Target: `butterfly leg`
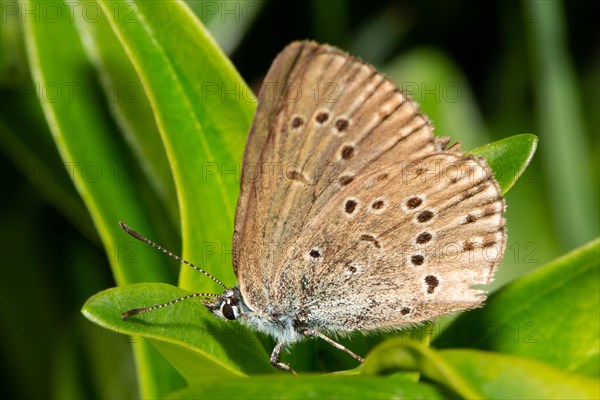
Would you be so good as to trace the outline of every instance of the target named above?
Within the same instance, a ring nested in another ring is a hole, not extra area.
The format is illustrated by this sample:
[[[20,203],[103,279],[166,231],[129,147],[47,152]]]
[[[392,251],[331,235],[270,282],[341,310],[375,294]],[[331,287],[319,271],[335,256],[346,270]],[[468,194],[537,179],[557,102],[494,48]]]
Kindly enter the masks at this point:
[[[362,363],[365,359],[356,354],[344,346],[331,339],[320,332],[315,330],[307,330],[302,333],[306,336],[315,336],[320,338],[338,349],[343,351]]]
[[[272,352],[270,359],[270,363],[275,367],[282,370],[290,372],[295,375],[298,374],[288,365],[280,362],[279,360],[281,351],[285,348],[285,343],[283,342],[278,342]]]

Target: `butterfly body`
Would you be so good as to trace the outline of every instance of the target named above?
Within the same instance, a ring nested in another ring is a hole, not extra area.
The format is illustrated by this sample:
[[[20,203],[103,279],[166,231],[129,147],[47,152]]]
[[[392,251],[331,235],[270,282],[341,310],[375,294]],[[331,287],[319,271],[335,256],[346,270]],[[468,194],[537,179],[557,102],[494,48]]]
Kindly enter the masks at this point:
[[[234,286],[226,291],[214,301],[204,303],[209,310],[218,317],[231,320],[237,320],[253,329],[264,333],[286,344],[289,344],[299,340],[304,337],[302,333],[309,326],[301,326],[300,322],[302,317],[291,312],[289,310],[281,311],[273,304],[267,304],[264,310],[263,309],[256,311],[248,307],[243,298],[238,287]]]

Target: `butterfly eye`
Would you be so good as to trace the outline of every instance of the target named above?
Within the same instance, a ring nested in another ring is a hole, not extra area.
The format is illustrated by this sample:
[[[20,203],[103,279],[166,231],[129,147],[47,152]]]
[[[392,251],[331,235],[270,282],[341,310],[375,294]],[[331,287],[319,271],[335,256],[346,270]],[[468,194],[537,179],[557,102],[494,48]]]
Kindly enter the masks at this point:
[[[230,304],[224,303],[221,309],[221,311],[222,313],[225,318],[229,320],[235,320],[236,318],[235,313],[232,306]]]

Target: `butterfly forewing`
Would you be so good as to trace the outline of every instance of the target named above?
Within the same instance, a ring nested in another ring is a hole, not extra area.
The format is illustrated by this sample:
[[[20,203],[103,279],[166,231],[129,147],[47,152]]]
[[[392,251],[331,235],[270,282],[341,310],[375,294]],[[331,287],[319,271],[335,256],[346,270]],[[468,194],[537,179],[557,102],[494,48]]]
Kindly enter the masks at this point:
[[[289,46],[277,57],[265,79],[244,158],[241,193],[237,208],[234,241],[234,264],[242,293],[248,305],[259,312],[276,306],[285,313],[310,312],[315,321],[340,314],[340,330],[345,319],[356,319],[376,303],[382,315],[361,328],[395,326],[427,319],[443,313],[477,306],[483,298],[469,286],[487,283],[502,253],[489,259],[465,261],[464,254],[483,248],[503,246],[503,201],[489,169],[482,160],[466,157],[457,152],[443,152],[427,119],[410,99],[371,66],[335,48],[310,42],[298,42]],[[430,180],[443,165],[457,178]],[[448,246],[444,251],[456,258],[441,257],[433,247]],[[452,284],[457,290],[453,293],[443,290]],[[459,234],[469,239],[455,244]]]

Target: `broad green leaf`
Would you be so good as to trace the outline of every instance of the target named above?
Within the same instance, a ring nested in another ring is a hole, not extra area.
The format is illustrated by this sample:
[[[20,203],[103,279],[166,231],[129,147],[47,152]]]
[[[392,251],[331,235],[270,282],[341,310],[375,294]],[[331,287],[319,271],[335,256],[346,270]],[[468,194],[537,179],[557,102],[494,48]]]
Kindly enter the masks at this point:
[[[92,0],[88,0],[74,4],[75,23],[85,44],[85,51],[97,70],[108,105],[123,136],[136,158],[136,164],[140,167],[132,166],[134,172],[139,168],[171,217],[170,223],[174,226],[179,226],[178,204],[171,171],[157,126],[150,105],[139,78],[124,50],[111,28],[106,18],[90,19],[87,15],[92,6],[97,7]],[[122,179],[127,179],[127,171],[121,170]]]
[[[600,325],[600,294],[598,288],[600,280],[600,240],[595,240],[503,288],[489,297],[484,308],[463,314],[437,337],[433,344],[437,347],[471,347],[530,357],[569,371],[595,376],[599,375]]]
[[[469,152],[471,154],[484,157],[492,170],[496,179],[499,183],[503,193],[504,194],[509,191],[526,169],[536,151],[538,140],[536,136],[531,134],[521,134],[512,136],[483,146]]]
[[[207,378],[222,376],[228,379],[235,379],[247,373],[275,372],[269,361],[269,356],[253,333],[238,323],[221,320],[210,314],[200,300],[192,299],[165,309],[139,315],[123,320],[120,315],[128,310],[167,302],[190,293],[186,291],[170,285],[157,283],[145,283],[118,287],[101,292],[89,299],[81,310],[87,318],[106,328],[120,333],[148,338],[174,366],[190,384],[204,382]]]
[[[109,256],[115,278],[118,283],[152,280],[170,280],[163,264],[139,256],[145,267],[142,271],[135,263],[127,263],[116,254],[118,245],[125,236],[117,223],[125,214],[134,226],[152,236],[153,230],[149,218],[152,214],[152,198],[144,195],[145,190],[141,181],[124,182],[114,177],[115,168],[122,167],[132,161],[126,146],[106,117],[101,98],[90,98],[92,90],[99,87],[93,75],[93,67],[88,61],[74,26],[66,18],[52,24],[44,19],[36,23],[33,18],[28,18],[26,25],[26,42],[34,83],[38,87],[40,102],[55,143],[67,170],[91,215]],[[41,7],[39,3],[31,2],[31,7]],[[52,45],[61,41],[61,47]],[[69,13],[64,6],[61,12]]]
[[[111,17],[110,23],[138,73],[154,113],[172,170],[178,196],[182,226],[183,256],[195,263],[208,264],[208,270],[229,284],[235,282],[231,266],[230,246],[233,229],[233,220],[239,187],[240,162],[246,137],[255,108],[255,98],[233,66],[191,11],[182,2],[100,1],[104,14]],[[185,267],[181,272],[180,285],[186,289],[202,291],[215,290],[215,283]],[[116,17],[114,10],[134,10],[132,21]]]
[[[360,370],[365,374],[370,375],[408,370],[417,370],[426,378],[441,385],[465,398],[574,398],[593,399],[599,396],[599,380],[568,372],[531,359],[489,352],[470,350],[448,350],[436,351],[421,344],[394,339],[386,342],[375,349],[367,358]]]
[[[166,398],[171,399],[188,399],[211,398],[234,399],[334,399],[414,399],[418,398],[435,399],[444,399],[453,398],[452,394],[442,390],[429,383],[416,383],[406,381],[399,376],[383,377],[370,377],[364,376],[342,377],[335,376],[319,377],[301,375],[297,377],[290,376],[256,377],[249,379],[233,378],[235,379],[210,381],[206,386],[193,386],[171,394]]]
[[[46,19],[25,18],[26,47],[33,79],[47,123],[64,164],[90,214],[109,257],[115,280],[120,284],[131,282],[153,280],[168,281],[172,279],[166,265],[137,251],[136,245],[128,247],[122,243],[125,235],[116,222],[125,216],[130,223],[153,237],[153,221],[160,220],[158,201],[149,191],[142,180],[125,181],[115,178],[115,171],[119,168],[124,168],[133,162],[127,147],[107,117],[103,100],[98,91],[99,83],[95,78],[93,66],[89,63],[74,25],[66,17],[52,22]],[[178,387],[176,373],[169,364],[157,360],[144,365],[145,374],[140,374],[141,396],[154,397]],[[146,390],[145,382],[164,382],[169,375],[174,379],[157,391]],[[69,15],[69,9],[62,3],[54,3],[63,15]],[[156,357],[142,350],[137,357],[149,361]],[[23,5],[32,9],[42,7],[42,2],[29,2]],[[141,341],[135,347],[143,350],[144,345]]]

